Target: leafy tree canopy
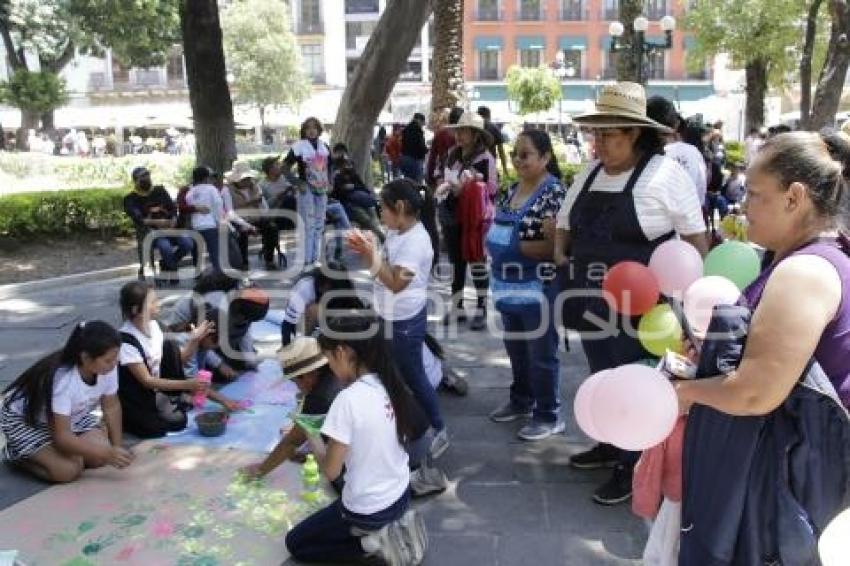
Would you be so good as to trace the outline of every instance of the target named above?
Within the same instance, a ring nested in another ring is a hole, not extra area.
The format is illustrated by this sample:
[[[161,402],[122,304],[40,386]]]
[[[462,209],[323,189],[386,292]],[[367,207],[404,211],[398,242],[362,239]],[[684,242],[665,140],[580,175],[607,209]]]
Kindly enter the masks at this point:
[[[64,81],[55,74],[50,72],[32,72],[24,70],[17,70],[8,81],[0,84],[0,100],[22,110],[39,114],[50,111],[63,105],[67,102],[67,95]]]
[[[543,66],[536,68],[524,68],[517,66],[512,66],[508,71],[506,79],[508,97],[519,105],[518,113],[522,115],[538,112],[549,111],[562,96],[561,85],[559,81],[547,67]]]

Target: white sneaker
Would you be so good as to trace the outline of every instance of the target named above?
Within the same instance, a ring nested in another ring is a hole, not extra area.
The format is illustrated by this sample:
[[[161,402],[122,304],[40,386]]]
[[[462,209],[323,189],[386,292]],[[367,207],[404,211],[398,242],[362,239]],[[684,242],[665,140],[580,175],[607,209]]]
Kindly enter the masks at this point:
[[[413,566],[419,565],[423,559],[428,546],[428,538],[423,519],[420,514],[413,509],[409,509],[399,521],[403,541],[407,547],[409,563]]]
[[[433,437],[430,447],[429,452],[431,459],[435,460],[442,456],[449,447],[450,443],[447,431],[447,428],[443,428]]]
[[[379,559],[387,566],[406,566],[411,563],[409,559],[409,551],[403,541],[402,528],[398,520],[387,525],[376,531],[372,531],[361,537],[360,544],[367,556]],[[361,531],[357,529],[352,529],[352,533],[356,535]]]
[[[410,484],[412,493],[414,497],[423,497],[427,495],[444,491],[448,485],[446,474],[437,468],[428,466],[426,463],[410,473]]]

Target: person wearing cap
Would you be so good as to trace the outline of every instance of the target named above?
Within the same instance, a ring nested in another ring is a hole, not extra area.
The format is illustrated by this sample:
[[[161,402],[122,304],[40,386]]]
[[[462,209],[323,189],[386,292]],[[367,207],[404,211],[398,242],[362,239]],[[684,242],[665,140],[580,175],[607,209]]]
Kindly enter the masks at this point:
[[[136,167],[131,174],[134,190],[123,198],[124,211],[133,222],[139,247],[140,259],[140,274],[143,268],[141,264],[144,260],[141,245],[149,230],[176,228],[177,208],[171,197],[162,185],[153,186],[150,171],[144,167]],[[191,252],[194,247],[193,240],[186,236],[163,236],[154,239],[152,246],[160,253],[162,272],[175,272],[181,259]]]
[[[577,175],[558,213],[555,241],[555,262],[563,268],[563,290],[575,292],[563,303],[562,322],[566,328],[579,331],[591,374],[648,357],[632,329],[637,327],[637,320],[625,320],[610,309],[603,296],[602,281],[606,270],[623,261],[635,261],[646,265],[655,249],[662,243],[678,236],[695,246],[703,256],[707,251],[706,227],[693,182],[677,163],[664,155],[664,137],[671,130],[647,116],[644,88],[639,84],[622,82],[602,88],[594,112],[575,117],[573,122],[592,130],[598,158]],[[578,469],[614,468],[612,477],[594,493],[594,502],[611,505],[628,500],[631,495],[632,471],[640,453],[622,451],[608,444],[600,444],[587,451],[570,457],[570,464]],[[616,327],[606,332],[591,321],[594,316]]]
[[[455,131],[457,144],[448,154],[441,187],[435,192],[440,202],[438,213],[446,246],[453,269],[451,308],[443,320],[444,324],[467,321],[462,299],[469,265],[477,296],[477,307],[470,325],[471,330],[482,330],[485,326],[489,281],[483,245],[484,239],[494,214],[494,200],[498,185],[495,159],[488,149],[493,140],[481,117],[470,112],[464,112],[456,123],[446,127]],[[485,186],[485,195],[476,195],[466,192],[475,189],[474,180],[481,180]]]
[[[277,226],[261,215],[269,208],[261,190],[256,183],[258,173],[251,168],[249,163],[244,161],[238,161],[233,164],[232,170],[226,173],[225,178],[228,187],[222,193],[224,208],[232,224],[237,228],[239,246],[243,262],[242,269],[248,269],[248,252],[249,236],[258,234],[262,236],[262,254],[266,270],[273,270],[277,267],[274,261],[275,252],[279,245],[279,232]],[[251,220],[246,220],[240,213],[246,213]]]
[[[423,129],[426,123],[426,119],[424,115],[417,112],[414,115],[412,120],[404,128],[401,133],[401,154],[399,166],[402,175],[407,178],[420,184],[424,178],[424,170],[425,158],[428,152],[428,148],[425,139]]]

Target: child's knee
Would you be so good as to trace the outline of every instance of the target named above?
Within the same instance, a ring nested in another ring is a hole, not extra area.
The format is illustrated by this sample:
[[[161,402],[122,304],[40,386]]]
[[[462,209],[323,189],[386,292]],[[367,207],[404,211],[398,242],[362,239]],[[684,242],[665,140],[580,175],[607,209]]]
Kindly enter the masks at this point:
[[[47,470],[51,481],[55,483],[68,483],[77,480],[82,474],[84,467],[84,463],[82,458],[71,458],[63,459]]]

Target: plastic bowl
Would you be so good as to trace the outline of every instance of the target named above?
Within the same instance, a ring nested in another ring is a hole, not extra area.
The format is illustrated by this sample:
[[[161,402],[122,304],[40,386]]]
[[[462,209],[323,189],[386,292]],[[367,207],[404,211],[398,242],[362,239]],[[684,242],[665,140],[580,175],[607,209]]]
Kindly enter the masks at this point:
[[[222,411],[207,411],[199,414],[194,418],[199,432],[202,436],[211,437],[220,436],[225,432],[226,424],[228,416],[226,412]]]

